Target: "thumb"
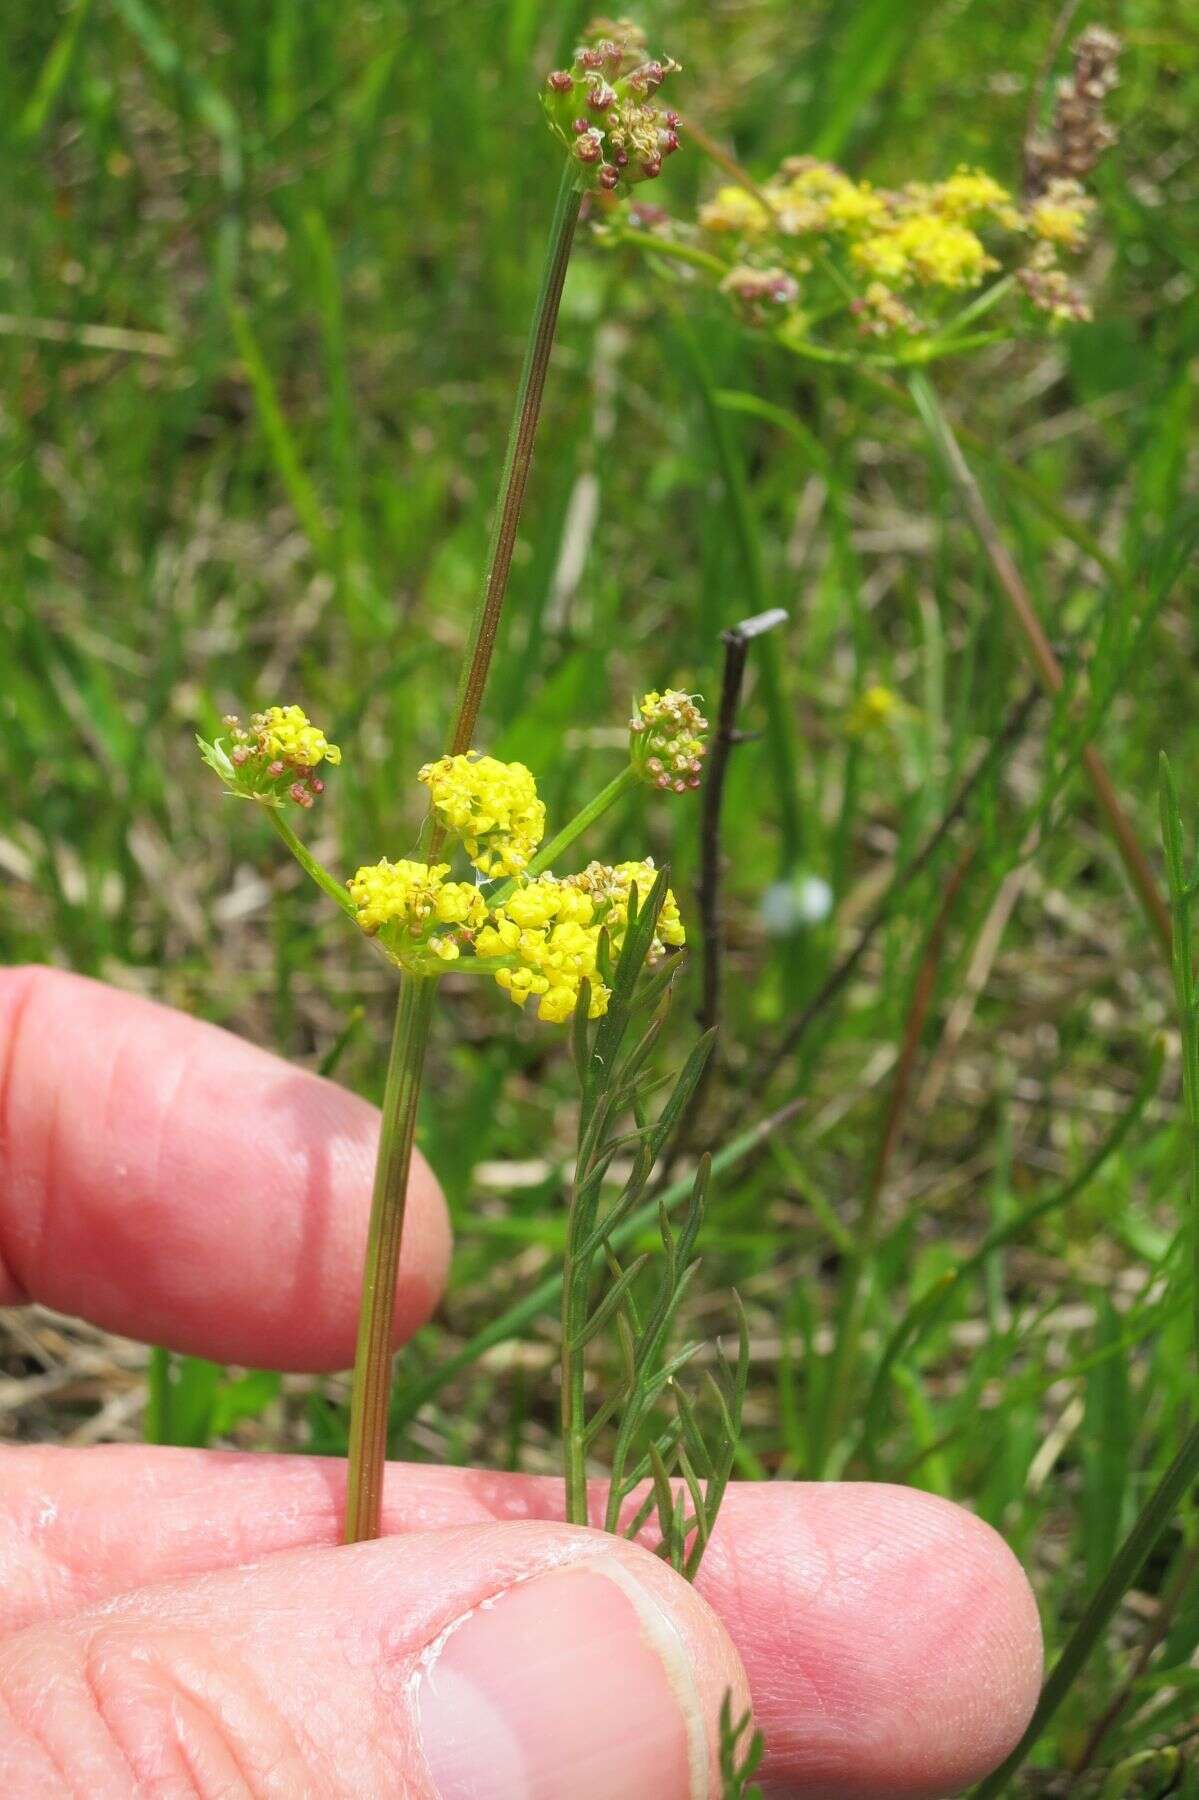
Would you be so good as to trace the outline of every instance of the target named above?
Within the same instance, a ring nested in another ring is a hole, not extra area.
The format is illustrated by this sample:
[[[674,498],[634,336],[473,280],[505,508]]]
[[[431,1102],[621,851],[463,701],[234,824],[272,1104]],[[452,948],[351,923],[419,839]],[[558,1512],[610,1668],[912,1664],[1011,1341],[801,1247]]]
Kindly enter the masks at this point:
[[[744,1673],[721,1622],[687,1584],[656,1557],[634,1545],[587,1530],[524,1522],[469,1527],[334,1549],[281,1554],[252,1567],[141,1591],[88,1613],[13,1634],[0,1643],[0,1685],[9,1719],[0,1747],[0,1791],[10,1800],[86,1792],[92,1800],[126,1800],[147,1793],[327,1800],[364,1796],[435,1800],[714,1800],[719,1793],[718,1719],[726,1693],[739,1715],[748,1704]]]

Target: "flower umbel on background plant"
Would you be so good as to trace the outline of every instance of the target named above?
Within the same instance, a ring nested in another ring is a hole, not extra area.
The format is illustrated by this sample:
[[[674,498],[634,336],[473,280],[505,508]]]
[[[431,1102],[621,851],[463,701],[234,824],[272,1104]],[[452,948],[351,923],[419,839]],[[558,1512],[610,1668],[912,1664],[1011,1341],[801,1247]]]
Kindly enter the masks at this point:
[[[1100,24],[1089,25],[1073,45],[1073,72],[1058,83],[1051,126],[1047,132],[1034,132],[1025,147],[1025,193],[1036,197],[1064,179],[1076,183],[1089,174],[1104,153],[1116,142],[1116,130],[1103,114],[1104,100],[1118,83],[1119,37]]]
[[[608,242],[635,242],[697,270],[728,300],[746,325],[770,331],[791,350],[819,361],[891,365],[928,362],[1027,330],[1037,314],[1060,325],[1090,318],[1090,309],[1062,261],[1085,250],[1094,202],[1080,183],[1115,136],[1102,114],[1102,102],[1115,83],[1118,39],[1094,26],[1077,40],[1074,76],[1060,83],[1052,130],[1031,147],[1024,197],[1017,196],[986,170],[963,166],[937,181],[909,181],[896,188],[875,186],[816,156],[792,155],[761,183],[723,184],[699,209],[694,221],[614,217],[600,222],[600,233]],[[1014,298],[1025,302],[1003,315],[997,309]]]
[[[684,234],[717,258],[733,256],[718,284],[752,324],[774,324],[798,348],[820,322],[820,342],[834,340],[837,321],[869,339],[900,347],[905,340],[936,334],[951,325],[962,295],[979,289],[990,276],[1058,270],[1057,256],[1082,250],[1092,203],[1076,180],[1060,177],[1023,205],[987,172],[963,167],[937,183],[910,182],[898,189],[878,189],[817,158],[789,157],[755,195],[738,187],[724,187],[698,211],[698,235]],[[1034,305],[1063,317],[1060,295],[1041,285],[1021,284]],[[1075,317],[1080,305],[1071,301],[1068,314]]]

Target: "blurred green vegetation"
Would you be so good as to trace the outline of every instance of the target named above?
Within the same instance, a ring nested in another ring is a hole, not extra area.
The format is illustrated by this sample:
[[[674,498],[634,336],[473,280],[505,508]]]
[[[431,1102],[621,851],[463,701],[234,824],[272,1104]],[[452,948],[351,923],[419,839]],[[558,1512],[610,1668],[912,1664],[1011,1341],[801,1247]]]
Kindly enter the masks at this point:
[[[709,1094],[712,1148],[791,1100],[794,1114],[755,1154],[731,1160],[715,1191],[695,1312],[705,1333],[728,1327],[727,1287],[744,1294],[755,1348],[743,1474],[908,1479],[968,1503],[1003,1531],[1034,1574],[1052,1654],[1196,1414],[1185,1215],[1189,1159],[1170,986],[1077,770],[1077,734],[1040,702],[1007,734],[942,846],[910,881],[887,884],[922,845],[1029,685],[988,572],[912,417],[845,372],[804,367],[742,331],[716,300],[593,243],[584,227],[571,271],[512,588],[486,709],[486,747],[531,762],[558,822],[615,770],[631,693],[667,681],[718,694],[722,631],[763,601],[789,610],[776,652],[793,760],[781,768],[777,732],[735,750],[724,810],[729,946],[719,1079]],[[391,995],[374,961],[287,865],[254,809],[224,805],[193,749],[227,711],[298,698],[347,751],[308,832],[332,867],[406,852],[421,816],[414,771],[444,740],[558,169],[534,102],[539,73],[561,61],[588,9],[529,0],[406,5],[379,0],[263,0],[251,28],[234,0],[80,0],[66,8],[13,0],[0,79],[0,954],[58,962],[210,1017],[378,1096]],[[1194,381],[1199,338],[1199,21],[1189,0],[1128,0],[1075,13],[1121,32],[1120,141],[1095,178],[1101,221],[1085,273],[1094,323],[937,369],[946,408],[988,446],[974,459],[1047,628],[1071,672],[1089,670],[1097,741],[1157,863],[1156,757],[1170,751],[1189,831],[1197,788],[1194,590],[1182,565],[1195,528]],[[643,20],[684,65],[677,101],[756,173],[810,150],[883,183],[979,164],[1011,183],[1060,9],[1019,0],[722,0],[691,6],[647,5]],[[560,1254],[570,1084],[563,1038],[473,990],[444,1010],[421,1137],[454,1207],[460,1254],[443,1314],[405,1355],[395,1448],[411,1455],[552,1467],[553,1319],[542,1315],[437,1390],[437,1370]],[[1129,1693],[1091,1759],[1098,1772],[1162,1744],[1199,1759],[1199,1519],[1188,1499],[1040,1748],[1028,1791],[1074,1764],[1111,1696]],[[157,1364],[152,1433],[203,1439],[266,1407],[262,1441],[344,1447],[341,1383],[261,1384]],[[687,901],[697,875],[698,805],[632,799],[593,845],[652,849]],[[882,893],[892,895],[865,956],[766,1082],[759,1061],[826,981]],[[929,1002],[868,1239],[862,1229],[906,1023],[921,979]],[[832,917],[772,936],[782,882],[830,886]],[[651,196],[686,214],[719,176],[689,147]],[[848,713],[870,684],[890,686],[910,708],[889,734],[854,736]],[[1079,550],[1027,487],[1099,538],[1107,566]],[[764,731],[761,665],[753,657],[742,726]],[[861,1261],[848,1357],[842,1268]],[[672,1053],[680,1058],[696,989],[691,967]],[[433,1395],[402,1419],[405,1381]]]

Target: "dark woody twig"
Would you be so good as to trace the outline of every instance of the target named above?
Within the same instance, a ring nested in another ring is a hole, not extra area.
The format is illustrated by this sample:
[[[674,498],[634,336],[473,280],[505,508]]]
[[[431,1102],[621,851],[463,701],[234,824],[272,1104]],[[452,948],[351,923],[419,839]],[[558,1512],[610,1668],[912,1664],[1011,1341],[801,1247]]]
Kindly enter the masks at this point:
[[[709,752],[706,775],[702,790],[700,863],[697,896],[701,927],[701,998],[699,1020],[705,1031],[719,1025],[724,940],[720,830],[724,787],[731,751],[744,737],[735,727],[751,641],[787,621],[786,611],[777,607],[746,619],[722,633],[724,665],[716,728]]]
[[[746,738],[736,727],[750,645],[754,639],[786,622],[788,614],[779,607],[752,616],[723,632],[724,664],[716,725],[708,754],[702,792],[700,827],[700,860],[697,889],[700,930],[701,995],[698,1018],[704,1031],[719,1027],[723,979],[724,925],[722,886],[721,818],[725,783],[732,750]],[[688,1144],[693,1123],[699,1117],[716,1058],[711,1056],[692,1095],[673,1141],[677,1150]],[[668,1177],[675,1153],[673,1149],[663,1163],[663,1178]]]

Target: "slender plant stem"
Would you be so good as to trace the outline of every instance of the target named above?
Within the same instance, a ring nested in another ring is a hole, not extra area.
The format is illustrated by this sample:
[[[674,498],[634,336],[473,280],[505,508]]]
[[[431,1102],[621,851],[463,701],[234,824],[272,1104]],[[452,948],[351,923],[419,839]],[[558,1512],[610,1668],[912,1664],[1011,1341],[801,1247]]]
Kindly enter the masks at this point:
[[[423,1067],[435,993],[435,979],[402,974],[382,1109],[381,1130],[368,1231],[351,1404],[345,1542],[355,1542],[379,1536],[392,1362],[392,1336],[396,1282]]]
[[[456,719],[451,741],[451,755],[470,749],[498,629],[532,456],[561,297],[581,201],[573,168],[568,162],[559,188],[533,321],[520,378],[489,547],[485,581],[470,630],[458,692]]]
[[[435,979],[404,974],[401,979],[382,1112],[381,1131],[365,1263],[351,1408],[345,1541],[379,1536],[383,1473],[387,1446],[392,1357],[391,1336],[407,1186],[436,985]],[[466,645],[450,748],[455,755],[470,749],[496,640],[531,461],[562,292],[581,200],[569,164],[560,185],[517,394],[488,552],[486,576]],[[323,873],[289,840],[289,846],[321,886]],[[445,836],[435,822],[428,834],[430,861]]]
[[[352,918],[355,914],[354,903],[346,888],[318,862],[289,825],[278,808],[271,806],[268,810],[273,826],[295,859],[319,888]]]
[[[1168,758],[1163,752],[1160,759],[1160,814],[1173,922],[1175,992],[1181,1038],[1183,1090],[1188,1151],[1188,1204],[1191,1253],[1193,1343],[1199,1357],[1199,1024],[1193,951],[1191,908],[1195,892],[1187,876],[1182,824],[1176,785]]]
[[[923,373],[912,373],[907,383],[925,428],[958,493],[972,527],[995,576],[1039,681],[1052,698],[1062,693],[1064,676],[1022,579],[1002,539],[935,392]],[[1104,762],[1092,743],[1082,747],[1081,759],[1135,895],[1169,965],[1172,953],[1172,929],[1170,912],[1136,832],[1120,802]]]
[[[730,265],[717,257],[685,243],[621,225],[619,243],[644,252],[656,254],[701,270],[720,279],[728,274]]]
[[[1191,1429],[1180,1450],[1152,1493],[1071,1635],[1046,1682],[1031,1722],[1012,1754],[974,1792],[973,1800],[988,1800],[1002,1792],[1032,1750],[1065,1699],[1125,1593],[1129,1590],[1172,1520],[1179,1503],[1199,1472],[1199,1424]]]
[[[567,1523],[587,1525],[588,1521],[585,1432],[585,1368],[583,1355],[577,1341],[587,1315],[587,1294],[582,1282],[577,1239],[577,1205],[572,1195],[563,1265],[563,1280],[561,1298],[561,1416],[565,1486],[565,1517]]]

